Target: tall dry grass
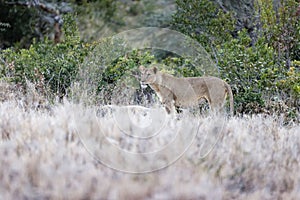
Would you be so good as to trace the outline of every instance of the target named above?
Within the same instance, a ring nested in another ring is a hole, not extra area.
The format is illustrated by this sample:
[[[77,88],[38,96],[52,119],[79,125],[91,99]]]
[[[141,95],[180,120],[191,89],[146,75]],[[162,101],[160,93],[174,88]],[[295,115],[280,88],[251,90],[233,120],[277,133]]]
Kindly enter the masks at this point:
[[[113,154],[110,146],[101,144],[107,139],[113,144],[121,146],[129,151],[133,150],[137,152],[153,148],[155,144],[160,144],[170,137],[174,131],[162,130],[166,133],[162,139],[156,143],[136,146],[130,144],[130,139],[124,140],[118,132],[118,128],[112,119],[106,117],[120,107],[115,107],[106,112],[101,108],[86,107],[68,102],[51,106],[46,109],[38,109],[34,107],[27,107],[19,102],[23,99],[13,100],[8,98],[0,102],[0,199],[298,199],[300,195],[300,124],[283,125],[279,118],[267,116],[254,116],[232,117],[224,120],[225,124],[219,122],[212,116],[199,117],[199,131],[191,146],[178,161],[160,170],[151,173],[133,174],[117,171],[103,165],[94,158],[84,145],[81,135],[90,136],[91,140],[87,141],[89,137],[85,138],[85,144],[100,144],[98,150],[121,163],[124,158],[117,154]],[[166,127],[177,129],[177,124],[187,116],[183,115],[180,119],[167,123]],[[194,130],[184,126],[185,134],[191,134]],[[136,165],[147,167],[147,160]],[[135,111],[135,116],[142,116],[140,111]],[[206,133],[215,138],[211,142]],[[99,136],[100,128],[106,135]],[[196,122],[188,118],[192,125]],[[213,135],[217,131],[217,136]]]

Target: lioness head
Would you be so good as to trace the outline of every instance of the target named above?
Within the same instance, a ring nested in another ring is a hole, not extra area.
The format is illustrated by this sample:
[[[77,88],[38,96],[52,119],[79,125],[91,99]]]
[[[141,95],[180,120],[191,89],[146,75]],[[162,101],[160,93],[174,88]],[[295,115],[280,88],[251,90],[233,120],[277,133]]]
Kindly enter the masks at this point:
[[[147,86],[145,85],[148,84],[155,83],[156,79],[157,69],[156,67],[150,68],[145,68],[144,66],[140,66],[139,69],[141,73],[141,77],[140,79],[141,85],[143,88]]]

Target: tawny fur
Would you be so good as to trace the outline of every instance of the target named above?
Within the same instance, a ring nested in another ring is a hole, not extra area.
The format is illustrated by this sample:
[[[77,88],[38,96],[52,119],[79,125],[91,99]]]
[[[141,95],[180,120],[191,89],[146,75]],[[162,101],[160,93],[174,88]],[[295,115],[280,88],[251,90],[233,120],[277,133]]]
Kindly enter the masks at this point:
[[[208,102],[212,111],[220,111],[224,106],[226,99],[227,95],[229,96],[230,108],[230,112],[232,116],[234,111],[233,96],[232,91],[230,85],[221,79],[216,77],[209,76],[205,77],[192,77],[178,78],[168,74],[158,71],[156,67],[150,68],[146,68],[140,65],[139,69],[141,73],[141,84],[147,84],[155,91],[159,98],[162,103],[165,107],[168,113],[175,113],[175,107],[180,107],[191,106],[199,104],[201,98],[205,98]]]

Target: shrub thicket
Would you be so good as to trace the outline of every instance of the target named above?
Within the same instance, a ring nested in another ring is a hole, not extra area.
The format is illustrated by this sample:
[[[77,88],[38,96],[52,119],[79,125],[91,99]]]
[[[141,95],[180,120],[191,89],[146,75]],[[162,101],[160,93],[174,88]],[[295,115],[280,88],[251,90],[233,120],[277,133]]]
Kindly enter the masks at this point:
[[[51,93],[58,95],[64,95],[74,79],[78,70],[79,65],[93,46],[92,45],[84,44],[80,41],[79,33],[77,29],[76,23],[72,15],[69,14],[64,16],[64,41],[60,43],[56,44],[53,41],[46,39],[42,42],[35,42],[27,49],[14,50],[13,48],[7,49],[1,52],[1,56],[5,62],[1,67],[1,77],[21,85],[21,86],[25,86],[26,81],[29,81],[35,84],[38,91],[43,93],[47,91],[51,90]]]
[[[296,13],[300,4],[293,0],[282,1],[278,7],[274,8],[271,0],[257,0],[255,3],[255,20],[248,20],[254,23],[251,27],[256,27],[250,38],[249,29],[235,30],[235,22],[234,13],[226,13],[215,4],[207,0],[190,1],[180,0],[176,0],[178,10],[174,17],[173,26],[178,30],[190,36],[200,42],[207,50],[215,60],[220,69],[222,78],[229,82],[232,86],[235,98],[235,104],[238,112],[243,113],[252,113],[278,111],[282,111],[290,115],[296,117],[295,113],[299,110],[300,81],[299,56],[299,43],[300,39],[299,30],[299,13]]]
[[[271,0],[257,0],[255,6],[255,20],[250,20],[257,24],[251,26],[257,28],[250,33],[248,29],[237,30],[235,26],[236,22],[234,13],[226,13],[213,3],[207,0],[189,1],[177,0],[177,12],[174,16],[173,27],[199,41],[219,66],[221,77],[232,86],[235,98],[235,105],[237,113],[257,113],[261,112],[270,113],[279,111],[294,117],[299,110],[300,84],[299,59],[299,40],[300,42],[298,3],[292,0],[282,2],[279,7],[274,8],[267,2]],[[33,43],[29,49],[16,50],[12,48],[1,52],[1,77],[23,85],[28,80],[34,83],[39,90],[43,92],[49,89],[55,94],[64,95],[76,76],[81,64],[88,54],[95,48],[96,44],[84,44],[80,39],[75,20],[70,15],[66,15],[64,21],[64,39],[61,43],[55,44],[49,40]],[[179,57],[175,55],[156,52],[138,51],[133,51],[111,62],[103,71],[97,87],[98,91],[107,90],[114,87],[121,78],[128,77],[132,80],[139,65],[147,65],[155,63],[161,63],[167,66],[165,70],[175,75],[186,76],[197,76],[202,75],[188,59]],[[105,58],[105,55],[97,55]]]

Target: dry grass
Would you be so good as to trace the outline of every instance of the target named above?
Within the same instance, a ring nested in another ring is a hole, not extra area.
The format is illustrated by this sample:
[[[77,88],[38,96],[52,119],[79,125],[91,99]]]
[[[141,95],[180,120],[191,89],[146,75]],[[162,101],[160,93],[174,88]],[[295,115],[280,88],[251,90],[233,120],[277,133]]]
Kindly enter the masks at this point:
[[[200,124],[200,130],[195,141],[183,157],[173,164],[161,170],[150,173],[140,174],[131,174],[118,171],[106,167],[95,160],[82,144],[79,135],[96,136],[102,128],[117,145],[129,144],[130,140],[124,141],[116,132],[116,125],[106,117],[108,112],[101,115],[93,110],[81,106],[67,103],[54,106],[49,110],[43,110],[25,109],[12,100],[0,103],[0,170],[0,199],[234,199],[272,199],[276,198],[291,199],[297,199],[300,195],[300,164],[300,128],[299,124],[294,124],[288,127],[280,125],[279,121],[269,117],[258,116],[233,118],[227,119],[227,125],[219,126],[211,116],[199,118]],[[210,142],[202,137],[204,133],[212,133],[218,131],[220,137],[212,151],[208,151],[208,155],[201,159],[209,147],[205,149],[201,144]],[[122,162],[122,157],[112,153],[111,147],[103,145],[98,150]],[[103,135],[97,141],[97,137],[92,137],[99,145],[103,139]],[[177,118],[174,122],[166,126],[176,128]],[[187,134],[194,130],[185,128]],[[147,164],[146,159],[144,163],[136,163],[142,166]],[[166,133],[165,137],[172,137],[172,135]],[[109,112],[115,112],[112,108]],[[150,144],[147,148],[153,148]]]

